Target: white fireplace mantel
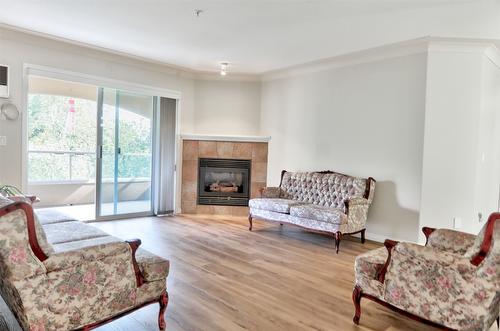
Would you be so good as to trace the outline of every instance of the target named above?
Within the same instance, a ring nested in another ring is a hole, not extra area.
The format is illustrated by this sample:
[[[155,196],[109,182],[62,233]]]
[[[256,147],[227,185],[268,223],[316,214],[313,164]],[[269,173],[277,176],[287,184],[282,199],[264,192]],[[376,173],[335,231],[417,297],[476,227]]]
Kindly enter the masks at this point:
[[[181,134],[181,139],[184,140],[208,141],[217,141],[240,142],[269,142],[272,136],[249,136],[239,135],[235,136],[223,135],[215,135],[193,134]]]

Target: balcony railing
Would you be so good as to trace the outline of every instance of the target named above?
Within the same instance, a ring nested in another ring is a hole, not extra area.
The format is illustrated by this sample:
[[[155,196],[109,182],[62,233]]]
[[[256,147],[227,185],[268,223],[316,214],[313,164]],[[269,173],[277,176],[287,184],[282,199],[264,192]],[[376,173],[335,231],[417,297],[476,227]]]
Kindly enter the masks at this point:
[[[66,151],[44,150],[28,150],[28,180],[30,184],[81,183],[89,182],[90,183],[95,182],[96,153],[87,151]],[[119,177],[118,182],[145,181],[150,181],[151,161],[151,155],[148,153],[122,153],[119,159]],[[105,154],[103,157],[103,182],[113,182],[114,161],[114,157]]]

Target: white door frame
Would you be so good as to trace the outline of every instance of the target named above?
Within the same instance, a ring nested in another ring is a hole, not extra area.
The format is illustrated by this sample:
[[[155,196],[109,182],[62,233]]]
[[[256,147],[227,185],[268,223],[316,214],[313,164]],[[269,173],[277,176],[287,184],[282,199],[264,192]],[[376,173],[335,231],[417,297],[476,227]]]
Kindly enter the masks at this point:
[[[27,114],[29,87],[29,77],[30,75],[92,85],[99,87],[104,87],[129,91],[151,96],[170,98],[177,101],[176,113],[175,136],[175,164],[177,165],[180,157],[180,137],[181,105],[182,93],[179,91],[162,88],[154,86],[129,82],[105,77],[86,74],[47,66],[28,63],[23,63],[23,69],[22,114],[22,154],[22,190],[26,191],[28,187],[28,157]],[[176,170],[174,185],[174,206],[177,206],[177,193],[180,188],[180,172]],[[174,167],[178,170],[178,166]]]

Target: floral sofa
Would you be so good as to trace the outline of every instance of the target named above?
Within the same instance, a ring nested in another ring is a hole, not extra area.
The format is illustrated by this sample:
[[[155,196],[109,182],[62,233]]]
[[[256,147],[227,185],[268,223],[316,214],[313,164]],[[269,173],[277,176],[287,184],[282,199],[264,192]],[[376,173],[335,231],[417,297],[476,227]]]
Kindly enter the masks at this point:
[[[348,234],[361,233],[361,242],[365,242],[365,231],[368,209],[373,199],[376,181],[371,177],[367,179],[354,177],[330,171],[314,172],[292,172],[282,171],[280,187],[268,187],[261,190],[261,198],[250,199],[249,204],[249,222],[251,231],[254,218],[293,224],[308,229],[321,232],[333,233],[335,237],[336,252],[338,253],[342,234]]]
[[[409,243],[403,243],[387,240],[384,247],[362,254],[356,258],[355,267],[356,284],[353,293],[355,312],[354,323],[359,324],[361,311],[360,300],[365,297],[413,318],[442,329],[451,330],[488,331],[496,319],[498,324],[500,297],[500,213],[492,213],[481,231],[477,236],[452,230],[442,229],[422,228],[427,240],[426,246]]]
[[[19,201],[15,202],[0,196],[0,293],[23,329],[32,331],[89,330],[151,303],[160,303],[160,312],[158,320],[160,330],[165,330],[164,312],[168,302],[168,295],[166,289],[166,280],[170,262],[139,248],[140,243],[138,239],[125,242],[109,235],[92,226],[54,214],[41,213],[37,216],[29,203]]]

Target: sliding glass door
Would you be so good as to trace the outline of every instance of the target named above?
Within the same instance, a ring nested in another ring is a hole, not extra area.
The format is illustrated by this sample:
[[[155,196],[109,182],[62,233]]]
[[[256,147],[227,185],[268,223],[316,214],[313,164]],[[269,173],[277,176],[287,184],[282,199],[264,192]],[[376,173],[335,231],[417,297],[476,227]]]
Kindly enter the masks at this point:
[[[120,90],[99,87],[98,106],[96,194],[96,219],[107,219],[127,215],[147,215],[152,214],[152,190],[153,140],[155,109],[155,97],[142,95]]]

